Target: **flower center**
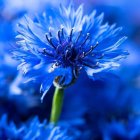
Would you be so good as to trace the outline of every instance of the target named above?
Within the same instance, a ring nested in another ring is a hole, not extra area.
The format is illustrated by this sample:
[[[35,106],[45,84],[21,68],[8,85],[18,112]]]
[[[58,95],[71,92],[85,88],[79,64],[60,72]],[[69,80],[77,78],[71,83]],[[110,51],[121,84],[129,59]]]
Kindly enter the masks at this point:
[[[98,43],[94,46],[89,47],[89,49],[85,51],[84,49],[84,45],[86,44],[89,39],[90,35],[88,32],[87,35],[83,37],[82,31],[80,31],[74,41],[73,36],[74,36],[73,32],[73,29],[71,29],[69,36],[64,35],[64,30],[63,28],[57,32],[57,39],[53,37],[52,36],[51,32],[50,32],[46,34],[46,38],[48,42],[53,49],[55,51],[51,52],[50,50],[50,52],[45,49],[42,51],[44,55],[47,55],[54,58],[55,64],[55,66],[69,67],[70,66],[74,67],[78,67],[78,68],[82,66],[83,65],[82,60],[83,59],[90,54],[93,50],[98,44]]]
[[[72,70],[73,77],[70,83],[66,84],[64,84],[65,78],[60,76],[55,78],[54,83],[54,85],[60,88],[62,87],[63,88],[68,86],[74,83],[75,79],[77,79],[78,75],[83,67],[84,66],[93,67],[95,67],[87,64],[84,58],[87,57],[89,56],[87,55],[92,55],[92,52],[94,49],[98,44],[97,42],[95,45],[96,46],[92,46],[88,47],[87,43],[89,40],[90,34],[88,33],[85,35],[82,34],[82,31],[79,32],[75,38],[74,39],[73,29],[71,29],[71,31],[69,35],[68,36],[64,35],[64,31],[63,28],[57,32],[57,37],[53,37],[51,33],[52,32],[50,32],[46,34],[46,38],[51,48],[48,50],[45,48],[40,50],[39,52],[47,57],[51,57],[53,63],[52,67],[54,68],[59,67],[66,68],[70,67]]]

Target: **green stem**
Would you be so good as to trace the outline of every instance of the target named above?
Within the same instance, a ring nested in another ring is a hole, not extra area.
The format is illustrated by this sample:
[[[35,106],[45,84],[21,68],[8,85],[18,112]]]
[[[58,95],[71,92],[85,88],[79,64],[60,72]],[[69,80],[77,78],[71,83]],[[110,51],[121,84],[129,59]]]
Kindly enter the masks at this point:
[[[58,121],[61,114],[62,107],[64,94],[64,89],[58,88],[56,88],[55,91],[53,99],[52,108],[51,113],[50,122],[56,124]]]

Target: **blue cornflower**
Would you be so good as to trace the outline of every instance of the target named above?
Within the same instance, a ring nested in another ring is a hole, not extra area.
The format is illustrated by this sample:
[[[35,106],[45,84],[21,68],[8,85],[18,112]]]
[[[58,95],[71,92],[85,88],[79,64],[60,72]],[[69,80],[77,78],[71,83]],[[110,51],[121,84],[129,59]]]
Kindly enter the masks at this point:
[[[32,140],[30,139],[36,140],[34,139],[43,140],[49,140],[47,139],[54,140],[72,140],[85,139],[82,137],[87,135],[82,134],[80,130],[73,125],[71,124],[65,123],[67,122],[60,123],[56,126],[55,126],[51,124],[47,124],[47,121],[45,120],[41,123],[38,118],[39,117],[36,117],[30,120],[29,123],[26,124],[26,123],[23,124],[19,127],[16,126],[14,122],[10,122],[8,123],[7,119],[7,115],[3,115],[1,119],[0,120],[0,139],[10,139]]]
[[[89,15],[83,15],[83,8],[82,4],[76,11],[71,3],[68,7],[61,5],[59,9],[55,8],[48,8],[43,14],[38,16],[34,19],[32,19],[27,16],[18,24],[18,36],[17,34],[18,43],[21,47],[16,49],[18,50],[14,52],[15,58],[21,61],[21,63],[18,68],[22,70],[26,74],[30,77],[28,81],[33,80],[42,81],[41,89],[44,93],[42,99],[54,82],[54,85],[62,88],[66,87],[70,85],[77,79],[80,72],[84,69],[87,73],[90,78],[94,79],[94,73],[102,72],[103,71],[108,70],[119,65],[117,61],[125,57],[128,53],[122,49],[118,48],[122,42],[126,40],[125,36],[121,35],[122,27],[116,28],[115,24],[110,26],[109,23],[103,24],[103,14],[96,16],[96,11],[94,11]]]

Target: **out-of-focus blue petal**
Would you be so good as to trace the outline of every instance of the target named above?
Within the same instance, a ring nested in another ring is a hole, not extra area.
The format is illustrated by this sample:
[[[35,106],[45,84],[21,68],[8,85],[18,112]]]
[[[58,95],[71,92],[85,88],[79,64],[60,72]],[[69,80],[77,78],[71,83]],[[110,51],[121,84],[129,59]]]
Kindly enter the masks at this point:
[[[62,122],[59,122],[58,125],[55,126],[51,124],[49,124],[45,121],[44,121],[41,123],[38,118],[39,117],[33,117],[35,118],[31,120],[26,124],[24,124],[18,128],[17,128],[15,124],[11,122],[9,124],[7,121],[7,115],[3,115],[1,119],[0,120],[0,138],[3,139],[22,139],[29,140],[33,139],[46,140],[50,139],[51,140],[77,140],[82,139],[80,140],[88,139],[88,131],[83,132],[78,128],[85,124],[83,122],[82,125],[80,121],[80,123],[73,122],[75,123]]]

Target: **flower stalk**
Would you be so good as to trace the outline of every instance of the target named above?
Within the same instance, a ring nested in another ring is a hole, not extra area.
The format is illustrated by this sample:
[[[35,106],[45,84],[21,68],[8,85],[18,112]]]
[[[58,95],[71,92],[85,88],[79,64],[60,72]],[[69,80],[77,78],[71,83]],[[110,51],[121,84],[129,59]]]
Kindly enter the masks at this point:
[[[50,122],[54,124],[58,124],[57,123],[60,117],[62,109],[64,94],[64,90],[65,89],[56,87],[53,98],[52,107],[51,113]]]

